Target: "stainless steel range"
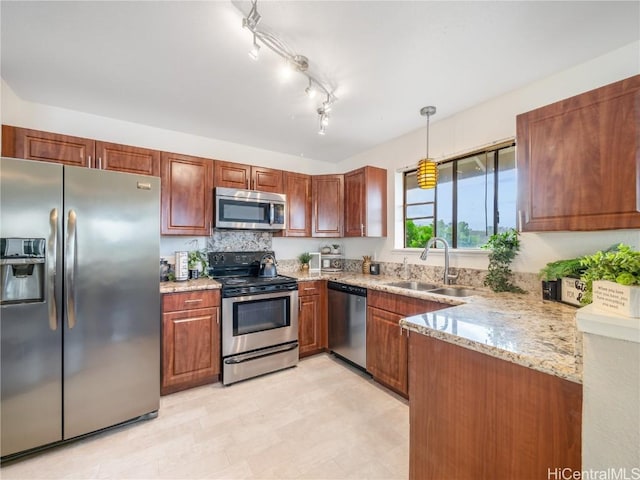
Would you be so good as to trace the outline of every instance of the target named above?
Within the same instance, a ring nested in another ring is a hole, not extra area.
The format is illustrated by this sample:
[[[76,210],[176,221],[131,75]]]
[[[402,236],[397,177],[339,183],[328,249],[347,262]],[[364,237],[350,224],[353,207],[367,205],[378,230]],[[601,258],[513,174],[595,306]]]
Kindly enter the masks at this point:
[[[273,252],[209,252],[210,273],[222,284],[222,349],[223,363],[222,382],[226,385],[267,373],[294,366],[298,363],[298,290],[297,281],[293,278],[275,274],[275,276],[260,276],[262,260],[268,255],[275,259]]]

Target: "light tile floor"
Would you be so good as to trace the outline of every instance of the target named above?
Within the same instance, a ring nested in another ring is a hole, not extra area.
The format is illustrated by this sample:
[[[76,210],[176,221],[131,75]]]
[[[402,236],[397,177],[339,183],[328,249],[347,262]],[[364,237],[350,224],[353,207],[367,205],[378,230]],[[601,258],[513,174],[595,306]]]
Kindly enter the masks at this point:
[[[302,360],[297,367],[225,387],[219,384],[201,387],[163,397],[158,418],[108,432],[47,451],[3,466],[0,470],[1,479],[47,479],[62,478],[87,479],[408,479],[409,414],[407,402],[375,383],[367,376],[328,355],[322,354]]]

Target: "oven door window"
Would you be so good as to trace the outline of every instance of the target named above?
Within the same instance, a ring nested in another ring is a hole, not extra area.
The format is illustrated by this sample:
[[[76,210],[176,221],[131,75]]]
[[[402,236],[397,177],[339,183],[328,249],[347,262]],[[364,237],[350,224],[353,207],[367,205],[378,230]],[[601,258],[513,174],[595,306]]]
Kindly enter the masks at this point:
[[[262,202],[239,201],[228,199],[219,199],[219,220],[225,222],[248,222],[262,224],[269,224],[270,218],[270,204]]]
[[[239,336],[290,326],[291,322],[290,313],[290,296],[275,298],[234,303],[233,308],[233,336]]]

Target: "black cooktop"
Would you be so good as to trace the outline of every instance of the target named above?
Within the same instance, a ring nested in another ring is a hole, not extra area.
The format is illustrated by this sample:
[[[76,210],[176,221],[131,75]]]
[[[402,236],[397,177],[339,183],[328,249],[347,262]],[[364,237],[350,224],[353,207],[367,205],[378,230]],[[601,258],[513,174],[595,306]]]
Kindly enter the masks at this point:
[[[261,259],[266,255],[271,255],[275,257],[273,251],[254,251],[252,252],[209,252],[209,267],[210,275],[222,284],[222,297],[228,297],[288,290],[297,290],[297,282],[295,278],[279,275],[272,277],[259,277]]]

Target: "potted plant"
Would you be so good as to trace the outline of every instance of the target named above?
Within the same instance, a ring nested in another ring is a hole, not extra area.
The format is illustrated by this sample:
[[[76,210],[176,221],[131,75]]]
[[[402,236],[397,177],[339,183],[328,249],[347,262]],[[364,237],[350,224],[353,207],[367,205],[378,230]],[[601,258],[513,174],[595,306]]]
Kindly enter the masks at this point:
[[[605,251],[599,251],[594,254],[583,257],[580,264],[586,268],[581,278],[586,284],[586,290],[582,303],[586,304],[592,302],[596,308],[632,317],[640,317],[640,252],[625,244],[620,244]]]
[[[525,293],[523,289],[513,284],[511,279],[512,275],[510,264],[517,254],[519,246],[518,232],[512,228],[502,233],[498,233],[491,236],[482,248],[490,250],[488,272],[484,282],[484,286],[489,286],[494,292],[502,292]]]
[[[340,254],[340,244],[332,244],[331,254]]]
[[[547,263],[545,267],[540,270],[539,276],[542,281],[542,285],[543,299],[552,300],[564,301],[578,306],[583,294],[581,290],[577,294],[578,288],[582,289],[584,284],[579,280],[586,267],[581,264],[581,258],[575,258],[573,259],[559,260]]]
[[[197,279],[200,275],[200,273],[206,271],[207,263],[207,256],[206,251],[202,250],[193,250],[188,253],[188,268],[190,272],[190,277],[193,279]]]
[[[299,262],[300,260],[301,266],[301,270],[306,271],[310,270],[309,269],[309,263],[312,257],[310,253],[308,252],[302,252],[298,257]]]

